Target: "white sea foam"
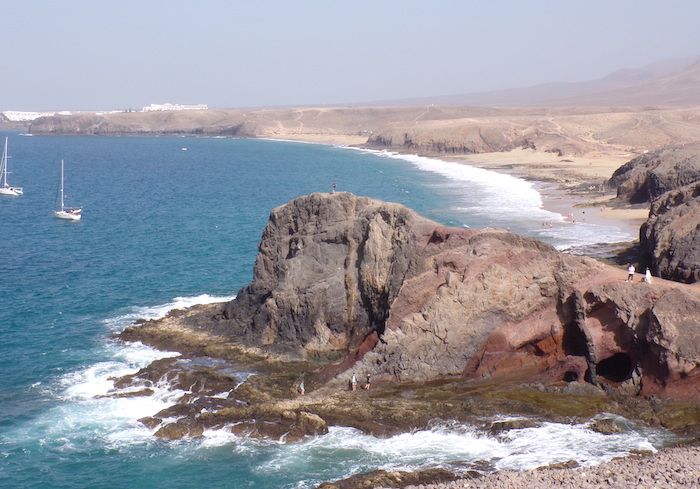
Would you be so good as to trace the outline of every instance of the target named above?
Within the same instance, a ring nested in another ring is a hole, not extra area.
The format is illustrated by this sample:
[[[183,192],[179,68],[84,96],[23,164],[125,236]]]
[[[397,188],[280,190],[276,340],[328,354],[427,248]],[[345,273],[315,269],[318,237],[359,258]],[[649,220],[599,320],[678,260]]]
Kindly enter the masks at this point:
[[[137,419],[153,415],[175,403],[185,392],[171,388],[166,384],[157,384],[151,387],[155,393],[145,396],[121,397],[117,395],[132,393],[140,388],[115,389],[115,379],[135,372],[160,358],[180,356],[177,352],[160,351],[137,342],[126,345],[109,341],[104,344],[99,356],[105,360],[90,364],[66,374],[59,380],[59,384],[47,389],[58,403],[44,415],[23,428],[15,436],[37,439],[65,450],[86,443],[100,442],[112,447],[142,443],[152,439],[152,431],[143,426]],[[137,319],[154,319],[165,316],[172,309],[188,307],[195,304],[223,302],[232,298],[201,295],[194,297],[179,297],[166,304],[149,307],[136,307],[124,314],[109,318],[103,321],[110,331],[119,331]]]
[[[521,470],[574,459],[582,465],[595,465],[619,456],[629,455],[633,450],[654,450],[663,440],[664,433],[634,430],[612,435],[603,435],[590,430],[588,424],[573,425],[552,423],[545,423],[538,427],[511,431],[504,435],[494,436],[465,425],[451,425],[399,435],[384,439],[365,435],[351,428],[331,428],[329,434],[313,438],[305,443],[280,446],[273,457],[258,469],[283,473],[294,471],[305,474],[311,483],[328,479],[328,467],[342,468],[346,477],[373,469],[398,470],[417,470],[433,467],[443,467],[456,472],[468,470]]]
[[[535,183],[506,174],[488,170],[479,167],[414,155],[407,155],[384,151],[368,151],[381,156],[407,161],[422,171],[440,175],[447,180],[441,186],[446,194],[450,195],[454,202],[447,212],[462,221],[461,225],[468,227],[482,227],[487,226],[509,228],[514,232],[543,240],[552,243],[557,249],[564,250],[579,246],[586,246],[602,243],[613,243],[629,241],[635,238],[614,226],[591,224],[583,222],[567,222],[564,215],[544,209],[541,195]]]
[[[545,423],[538,427],[511,431],[495,437],[474,427],[455,423],[437,425],[431,429],[402,434],[385,439],[372,437],[350,428],[332,427],[328,435],[312,437],[305,442],[289,444],[241,438],[226,430],[207,430],[201,438],[181,440],[168,446],[183,456],[190,456],[199,450],[227,449],[238,455],[248,457],[258,465],[254,469],[284,478],[289,474],[298,474],[303,479],[298,488],[316,487],[320,482],[380,468],[391,470],[414,470],[439,466],[455,471],[474,469],[525,469],[557,462],[576,460],[583,465],[599,463],[638,449],[653,450],[664,442],[663,432],[643,429],[618,417],[618,425],[623,426],[624,433],[605,436],[592,431],[586,423],[576,425]],[[159,352],[139,343],[125,345],[110,343],[104,346],[104,361],[92,364],[64,376],[56,394],[56,404],[41,417],[1,435],[0,439],[40,440],[41,445],[58,453],[84,452],[104,449],[129,450],[133,447],[151,447],[157,444],[152,432],[137,420],[152,415],[174,403],[184,392],[156,385],[152,396],[132,397],[105,397],[114,387],[113,378],[132,373],[159,357],[178,355],[172,352]],[[196,303],[202,298],[175,300],[170,304]],[[149,308],[153,315],[167,313],[168,307]]]
[[[121,331],[131,324],[135,321],[141,319],[149,320],[162,318],[174,309],[182,309],[196,305],[231,301],[236,296],[213,296],[206,294],[189,297],[177,297],[168,303],[153,306],[137,307],[130,308],[126,313],[109,318],[103,321],[109,330],[114,332]]]
[[[86,445],[96,444],[115,448],[120,446],[143,443],[152,437],[152,432],[138,422],[139,418],[152,415],[173,404],[184,392],[170,389],[165,385],[153,387],[154,395],[129,397],[109,397],[115,393],[114,379],[135,372],[155,359],[179,355],[174,352],[160,352],[137,342],[128,346],[111,344],[104,346],[104,353],[108,360],[90,365],[63,376],[55,394],[58,403],[41,417],[33,421],[30,426],[25,427],[27,436],[33,439],[41,439],[44,444],[59,446],[61,450],[84,450]]]

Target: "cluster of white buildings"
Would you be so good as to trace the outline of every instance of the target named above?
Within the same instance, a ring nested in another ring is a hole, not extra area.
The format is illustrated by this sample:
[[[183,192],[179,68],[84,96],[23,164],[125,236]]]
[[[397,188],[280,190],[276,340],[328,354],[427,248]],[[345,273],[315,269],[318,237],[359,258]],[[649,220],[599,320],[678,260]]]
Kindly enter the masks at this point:
[[[164,104],[151,104],[148,106],[143,107],[142,112],[161,111],[168,111],[191,110],[205,110],[209,108],[206,104],[188,105],[173,104],[169,103]]]
[[[9,121],[14,122],[30,122],[40,117],[46,116],[63,115],[70,115],[73,113],[69,111],[46,112],[18,111],[4,111],[0,113]]]
[[[10,111],[0,111],[0,120],[4,119],[11,122],[31,122],[40,117],[46,116],[65,115],[72,115],[82,113],[102,114],[124,112],[123,110],[111,111],[43,111],[39,112],[29,111]],[[205,110],[209,108],[206,104],[188,105],[166,103],[164,104],[153,104],[143,107],[142,112],[165,111],[194,110]]]

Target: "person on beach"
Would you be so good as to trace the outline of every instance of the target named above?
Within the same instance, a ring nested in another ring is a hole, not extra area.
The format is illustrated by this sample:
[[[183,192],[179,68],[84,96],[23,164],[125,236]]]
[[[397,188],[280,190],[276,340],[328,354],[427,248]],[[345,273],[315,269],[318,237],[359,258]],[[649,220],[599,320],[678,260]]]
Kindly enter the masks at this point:
[[[633,264],[630,264],[628,267],[628,276],[626,282],[633,282],[634,275],[635,271],[635,268]]]
[[[351,389],[352,391],[356,391],[357,387],[357,379],[355,375],[353,373],[351,380]]]
[[[647,266],[646,271],[643,280],[646,283],[651,284],[652,282],[652,278],[651,273],[649,268]]]
[[[371,375],[369,374],[367,374],[366,379],[366,384],[364,385],[364,389],[367,390],[369,390],[371,386]]]

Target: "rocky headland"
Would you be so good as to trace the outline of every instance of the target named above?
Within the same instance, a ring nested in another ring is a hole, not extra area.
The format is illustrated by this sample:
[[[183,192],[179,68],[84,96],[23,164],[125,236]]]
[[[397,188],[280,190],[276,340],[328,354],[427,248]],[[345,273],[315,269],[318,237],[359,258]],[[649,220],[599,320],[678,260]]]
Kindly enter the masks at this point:
[[[160,360],[134,374],[116,380],[113,395],[151,395],[154,384],[165,379],[186,393],[177,404],[141,422],[166,439],[201,435],[206,429],[224,429],[240,435],[293,441],[326,433],[329,426],[351,426],[377,436],[386,436],[451,419],[482,425],[485,430],[515,429],[485,421],[495,413],[526,415],[530,423],[587,419],[599,413],[616,413],[675,430],[686,437],[697,436],[700,418],[700,377],[697,367],[700,360],[700,289],[655,277],[653,283],[625,282],[626,270],[590,258],[565,254],[544,243],[499,229],[460,229],[441,226],[400,205],[342,193],[303,196],[273,210],[261,238],[252,281],[230,302],[174,311],[161,320],[140,321],[117,336],[122,341],[140,341],[158,348],[180,351],[181,357]],[[406,478],[404,485],[450,479],[446,475],[424,474],[425,478]],[[353,374],[362,386],[371,374],[371,389],[352,391],[348,383]],[[231,374],[231,365],[254,375]]]

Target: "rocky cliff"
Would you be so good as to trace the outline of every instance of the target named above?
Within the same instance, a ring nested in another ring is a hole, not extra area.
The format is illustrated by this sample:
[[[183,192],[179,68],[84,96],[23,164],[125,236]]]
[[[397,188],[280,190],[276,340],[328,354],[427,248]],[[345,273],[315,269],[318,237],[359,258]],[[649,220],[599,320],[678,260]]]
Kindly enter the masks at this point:
[[[658,150],[635,158],[616,170],[606,185],[617,189],[617,200],[633,204],[650,203],[649,217],[640,230],[640,264],[651,269],[653,274],[664,278],[685,283],[700,282],[700,202],[698,187],[700,180],[700,145],[691,145]]]
[[[380,436],[428,427],[438,419],[478,423],[501,412],[563,422],[604,412],[631,416],[673,428],[692,428],[700,425],[696,407],[700,394],[700,289],[655,278],[653,284],[624,282],[628,272],[587,258],[560,253],[547,244],[498,229],[460,229],[441,226],[400,205],[343,193],[304,196],[273,210],[262,236],[252,282],[230,302],[173,311],[163,319],[137,322],[117,337],[183,353],[181,357],[163,358],[131,375],[115,380],[113,396],[149,396],[163,381],[184,392],[178,403],[140,421],[158,436],[169,439],[200,435],[209,429],[226,429],[238,435],[292,441],[326,433],[331,425],[356,427],[364,432]],[[372,376],[372,390],[353,393],[346,385],[351,376]]]
[[[223,309],[224,320],[215,324],[215,333],[241,338],[250,344],[285,351],[292,349],[307,354],[346,351],[357,347],[373,334],[381,334],[391,305],[408,273],[415,254],[424,247],[435,224],[400,205],[340,193],[336,194],[314,194],[273,210],[262,237],[254,269],[254,281],[239,293],[237,299]]]
[[[700,146],[696,145],[665,148],[645,154],[633,159],[615,171],[606,184],[611,188],[617,188],[617,198],[634,204],[650,202],[667,192],[700,180]]]
[[[654,274],[673,280],[686,283],[700,282],[700,181],[667,192],[652,202],[648,219],[642,226],[640,232],[640,245],[643,263],[648,263]]]
[[[222,109],[152,112],[132,112],[43,117],[31,122],[30,133],[43,135],[180,135],[294,139],[364,145],[369,148],[416,153],[423,155],[443,155],[498,152],[525,147],[563,155],[638,153],[679,144],[692,144],[700,138],[699,108],[610,107],[509,107],[441,106],[420,104],[411,106],[298,108],[245,110]]]
[[[321,366],[307,373],[308,384],[313,389],[343,372],[345,376],[370,374],[386,381],[425,381],[443,378],[492,379],[501,382],[582,382],[612,387],[625,393],[696,398],[700,392],[700,343],[700,295],[697,290],[656,279],[654,284],[625,283],[626,272],[587,258],[563,254],[539,241],[496,229],[450,229],[424,218],[402,206],[343,193],[304,196],[272,211],[261,241],[253,282],[214,315],[192,321],[201,330],[264,350],[317,361]]]

